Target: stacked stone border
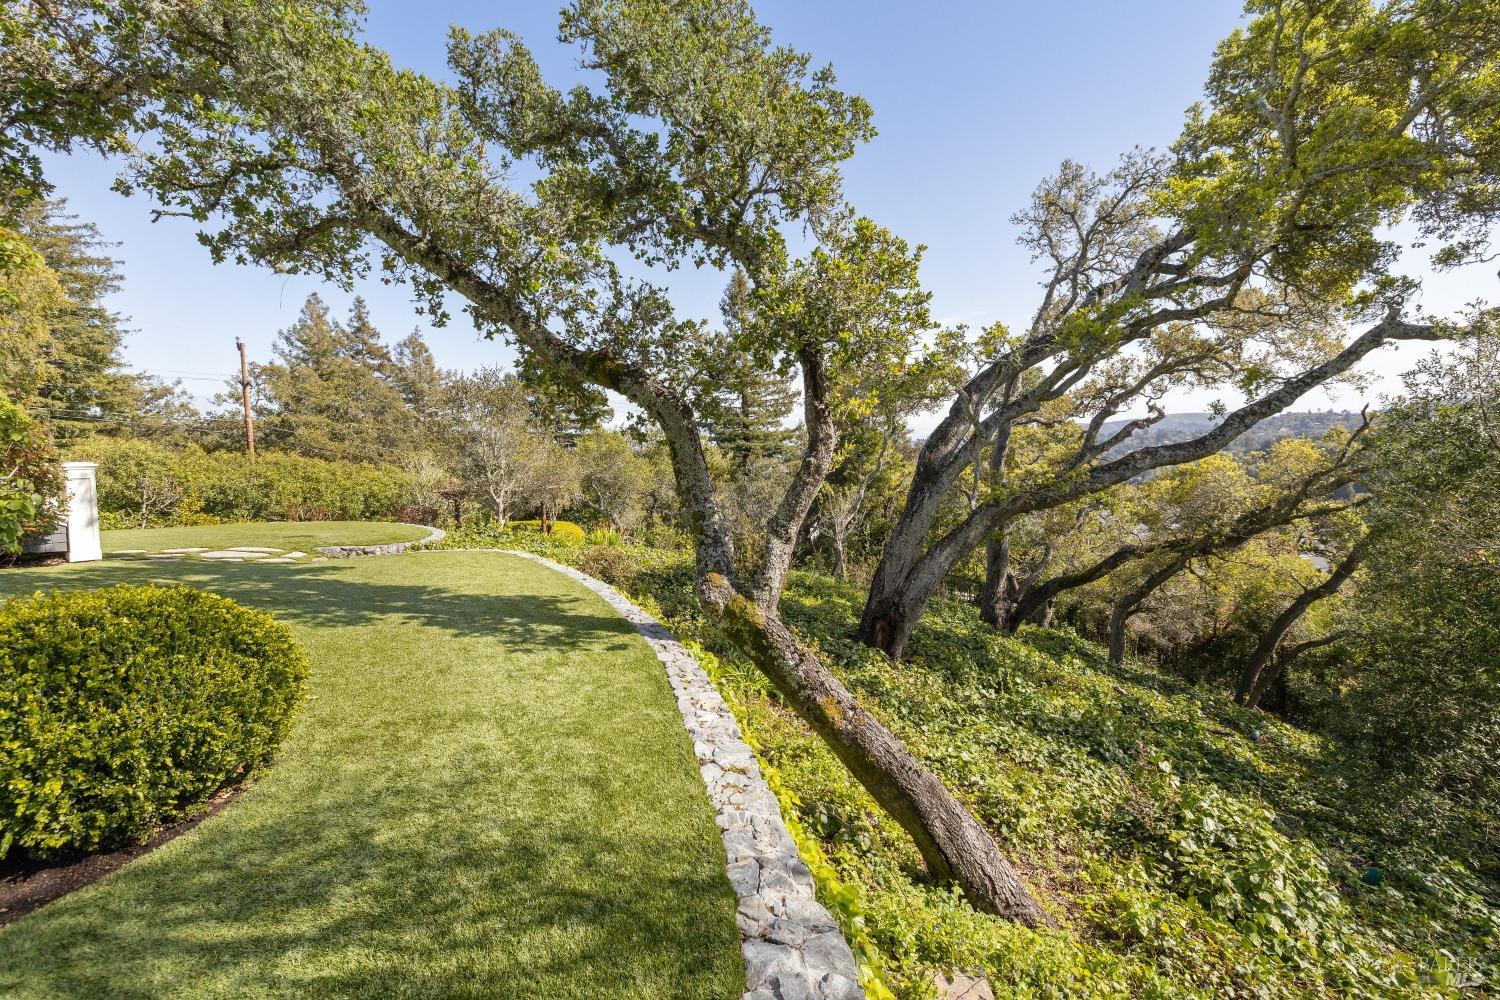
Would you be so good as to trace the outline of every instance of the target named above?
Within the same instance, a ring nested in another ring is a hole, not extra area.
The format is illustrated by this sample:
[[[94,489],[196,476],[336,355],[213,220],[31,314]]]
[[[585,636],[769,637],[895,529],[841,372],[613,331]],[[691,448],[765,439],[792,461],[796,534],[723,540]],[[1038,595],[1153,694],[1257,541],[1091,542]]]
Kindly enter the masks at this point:
[[[350,558],[368,556],[394,555],[405,551],[412,546],[437,542],[446,537],[446,532],[434,527],[429,529],[429,534],[425,537],[417,540],[379,545],[354,545],[318,547],[316,551],[325,556],[332,558]]]
[[[741,1000],[865,1000],[854,957],[833,916],[816,899],[814,882],[782,818],[777,799],[768,786],[725,701],[694,657],[665,627],[609,585],[575,569],[528,552],[500,550],[539,563],[585,585],[619,612],[650,645],[665,669],[695,753],[727,855],[729,879],[738,898],[737,919],[746,971],[747,991]]]

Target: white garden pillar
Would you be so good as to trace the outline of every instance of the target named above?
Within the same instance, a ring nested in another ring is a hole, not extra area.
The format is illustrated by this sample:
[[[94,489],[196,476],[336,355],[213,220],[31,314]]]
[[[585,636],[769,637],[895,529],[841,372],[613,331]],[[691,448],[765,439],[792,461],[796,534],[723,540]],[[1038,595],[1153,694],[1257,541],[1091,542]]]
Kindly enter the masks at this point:
[[[68,532],[68,562],[94,561],[103,559],[98,512],[97,487],[97,464],[90,462],[65,462],[63,466],[67,484],[67,502],[66,521]]]

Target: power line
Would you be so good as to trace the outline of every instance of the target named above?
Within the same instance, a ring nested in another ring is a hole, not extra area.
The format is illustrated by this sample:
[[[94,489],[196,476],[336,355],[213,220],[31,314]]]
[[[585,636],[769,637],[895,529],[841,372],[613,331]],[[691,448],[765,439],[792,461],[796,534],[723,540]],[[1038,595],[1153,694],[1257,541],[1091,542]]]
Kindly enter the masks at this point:
[[[149,369],[143,368],[129,369],[114,363],[95,364],[83,361],[54,358],[43,359],[45,365],[66,371],[81,372],[92,374],[125,376],[138,375],[170,376],[191,380],[234,380],[237,376],[232,373],[189,370]]]

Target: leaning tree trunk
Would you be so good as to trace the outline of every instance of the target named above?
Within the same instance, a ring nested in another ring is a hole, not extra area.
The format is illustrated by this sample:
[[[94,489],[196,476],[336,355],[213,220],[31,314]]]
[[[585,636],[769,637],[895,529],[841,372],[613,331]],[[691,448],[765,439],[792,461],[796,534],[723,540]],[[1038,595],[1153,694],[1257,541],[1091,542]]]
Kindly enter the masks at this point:
[[[1282,701],[1285,702],[1285,694],[1287,670],[1295,660],[1308,651],[1341,641],[1349,633],[1340,631],[1328,635],[1305,641],[1290,648],[1282,650],[1269,667],[1263,673],[1246,698],[1245,706],[1252,709],[1257,708],[1265,692],[1275,686],[1282,692]]]
[[[830,438],[819,427],[829,411],[826,401],[813,399],[827,384],[821,376],[804,378],[804,403],[809,429],[808,450],[770,525],[754,600],[733,586],[734,549],[703,450],[700,431],[690,406],[646,372],[605,352],[589,352],[567,343],[505,296],[493,293],[484,281],[440,256],[434,259],[432,248],[385,214],[385,206],[365,204],[362,218],[374,233],[397,252],[415,258],[510,329],[523,344],[572,377],[619,392],[651,415],[665,436],[687,526],[693,538],[699,595],[706,607],[870,793],[911,836],[935,877],[955,882],[975,908],[1034,926],[1050,925],[1052,920],[1033,898],[985,828],[909,753],[900,740],[860,705],[813,653],[805,649],[778,618],[775,603],[785,579],[785,556],[816,493],[826,477]],[[922,609],[907,605],[904,635],[908,635]],[[919,554],[921,537],[908,539]]]
[[[1146,577],[1139,586],[1126,594],[1117,602],[1112,610],[1109,627],[1108,663],[1115,668],[1124,664],[1126,629],[1128,621],[1151,594],[1182,570],[1190,560],[1186,554],[1182,554]]]
[[[786,699],[829,746],[871,795],[912,837],[934,878],[957,883],[973,907],[1034,927],[1054,925],[1051,917],[1041,908],[984,826],[907,749],[900,739],[870,714],[778,617],[759,608],[721,575],[711,574],[699,584],[703,601],[716,615],[727,636],[766,673]]]
[[[1262,674],[1285,635],[1313,604],[1337,592],[1343,584],[1355,571],[1365,555],[1365,540],[1362,539],[1318,586],[1306,590],[1286,609],[1275,620],[1257,645],[1242,671],[1235,695],[1235,702],[1254,708],[1263,687]]]

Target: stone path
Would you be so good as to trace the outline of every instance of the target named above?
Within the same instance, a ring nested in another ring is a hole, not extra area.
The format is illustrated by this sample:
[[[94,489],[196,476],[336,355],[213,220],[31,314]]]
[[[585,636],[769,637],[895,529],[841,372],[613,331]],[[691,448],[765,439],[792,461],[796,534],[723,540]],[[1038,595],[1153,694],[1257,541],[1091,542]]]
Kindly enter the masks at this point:
[[[529,552],[506,552],[544,565],[583,584],[615,608],[650,645],[664,667],[693,746],[727,854],[729,879],[738,899],[737,915],[748,988],[741,1000],[865,1000],[855,959],[833,916],[817,900],[813,879],[782,819],[777,799],[765,782],[729,708],[693,655],[662,625],[608,585],[574,569]],[[146,558],[169,561],[191,556],[218,562],[300,563],[308,554],[258,546],[235,546],[216,550],[197,548],[170,549]],[[399,553],[417,542],[384,545],[322,547],[311,561]],[[424,542],[441,540],[443,533],[435,528]]]
[[[813,879],[783,821],[775,795],[766,784],[728,706],[692,654],[660,624],[610,586],[576,570],[532,553],[510,552],[549,567],[581,583],[605,599],[645,638],[664,666],[699,763],[728,858],[728,874],[739,901],[737,913],[748,989],[741,1000],[864,1000],[854,957],[832,915],[817,901]]]
[[[445,531],[432,527],[426,537],[414,541],[364,546],[329,546],[316,549],[318,554],[309,559],[309,553],[297,550],[283,550],[275,547],[248,545],[232,545],[216,549],[201,547],[184,547],[163,549],[160,553],[151,553],[143,549],[123,549],[110,552],[110,556],[141,556],[154,561],[175,561],[187,555],[214,562],[230,563],[253,562],[282,564],[325,561],[329,558],[345,558],[359,556],[397,554],[417,544],[436,542],[445,537]]]

